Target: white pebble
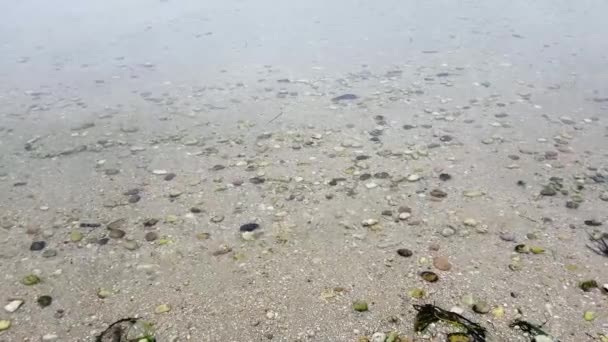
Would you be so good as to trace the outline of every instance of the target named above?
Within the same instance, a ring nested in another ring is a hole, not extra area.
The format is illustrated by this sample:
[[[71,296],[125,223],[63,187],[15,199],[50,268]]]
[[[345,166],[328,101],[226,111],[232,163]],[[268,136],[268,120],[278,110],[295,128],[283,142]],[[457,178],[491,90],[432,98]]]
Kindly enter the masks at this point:
[[[167,170],[157,169],[156,169],[152,171],[153,174],[158,175],[165,175],[169,172]]]
[[[4,308],[7,312],[12,313],[16,311],[23,303],[23,301],[21,300],[14,300],[4,306]]]

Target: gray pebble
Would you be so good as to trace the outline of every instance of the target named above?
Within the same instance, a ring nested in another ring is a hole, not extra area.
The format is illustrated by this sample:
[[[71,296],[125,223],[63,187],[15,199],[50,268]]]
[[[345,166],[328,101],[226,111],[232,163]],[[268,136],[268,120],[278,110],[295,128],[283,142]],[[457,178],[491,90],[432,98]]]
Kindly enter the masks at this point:
[[[127,241],[122,245],[128,250],[135,250],[139,248],[139,245],[134,241]]]
[[[119,239],[125,236],[125,232],[123,230],[119,229],[111,229],[109,235],[110,237],[115,239]]]
[[[42,256],[46,258],[50,258],[55,256],[57,255],[57,251],[54,249],[47,249],[43,251]]]
[[[602,192],[604,193],[600,194],[599,198],[603,201],[608,201],[608,192]]]
[[[509,232],[503,232],[501,233],[500,234],[500,239],[501,239],[508,242],[515,241],[515,237],[513,233]]]
[[[454,235],[456,233],[454,229],[447,227],[441,231],[441,235],[445,237],[449,237]]]
[[[487,303],[483,301],[480,301],[475,304],[474,304],[472,308],[474,312],[481,314],[484,314],[489,312],[490,311],[490,307]]]

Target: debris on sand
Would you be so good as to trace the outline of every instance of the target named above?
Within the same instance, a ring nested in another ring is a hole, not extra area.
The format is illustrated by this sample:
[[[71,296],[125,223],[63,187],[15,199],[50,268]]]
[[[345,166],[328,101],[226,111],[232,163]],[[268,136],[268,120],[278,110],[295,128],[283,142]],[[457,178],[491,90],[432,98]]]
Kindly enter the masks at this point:
[[[125,318],[114,322],[108,326],[108,328],[95,338],[95,342],[156,342],[156,338],[154,336],[154,330],[151,323],[135,318]]]
[[[467,319],[464,317],[456,313],[444,310],[432,304],[426,304],[424,305],[414,305],[414,307],[418,312],[415,319],[414,328],[415,332],[422,332],[431,324],[441,321],[463,331],[455,335],[464,333],[470,337],[468,341],[475,342],[486,342],[486,329],[480,325]],[[456,338],[454,341],[458,341]]]

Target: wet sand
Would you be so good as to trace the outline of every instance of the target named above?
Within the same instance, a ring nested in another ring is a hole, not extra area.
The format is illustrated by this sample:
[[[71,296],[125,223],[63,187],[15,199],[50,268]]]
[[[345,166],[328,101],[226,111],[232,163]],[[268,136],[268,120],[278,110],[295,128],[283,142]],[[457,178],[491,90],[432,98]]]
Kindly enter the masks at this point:
[[[191,1],[77,3],[65,0],[52,6],[36,1],[1,5],[0,14],[0,213],[0,294],[3,305],[0,320],[11,325],[0,333],[0,341],[91,341],[119,318],[137,317],[153,324],[157,341],[384,341],[383,334],[398,333],[403,341],[443,341],[453,328],[439,323],[422,332],[414,331],[415,305],[428,303],[457,312],[487,329],[487,341],[530,341],[530,337],[508,325],[518,318],[534,323],[560,341],[597,341],[608,332],[606,257],[591,251],[606,226],[608,199],[607,55],[605,3],[594,2],[512,1],[508,4],[395,1],[377,3],[232,1],[214,5]],[[582,291],[580,281],[595,280],[601,288]],[[427,282],[419,273],[434,272],[439,281]],[[352,305],[365,300],[369,310],[358,313]]]

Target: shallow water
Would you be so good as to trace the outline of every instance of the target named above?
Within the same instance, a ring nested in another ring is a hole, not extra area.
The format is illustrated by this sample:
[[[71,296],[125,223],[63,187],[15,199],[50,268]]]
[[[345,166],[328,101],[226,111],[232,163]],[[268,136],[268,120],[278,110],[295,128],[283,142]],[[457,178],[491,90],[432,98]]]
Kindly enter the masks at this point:
[[[433,303],[446,309],[461,307],[465,316],[488,328],[488,341],[525,341],[527,337],[507,325],[518,317],[534,322],[562,341],[583,341],[607,333],[606,295],[599,290],[583,293],[577,283],[591,278],[604,285],[606,258],[589,250],[589,236],[606,229],[584,221],[606,221],[608,166],[606,112],[608,108],[606,14],[608,3],[597,1],[423,1],[225,1],[124,1],[85,2],[3,1],[0,5],[0,229],[1,301],[25,301],[15,312],[1,311],[0,318],[12,325],[0,334],[0,341],[38,340],[89,341],[117,319],[139,316],[155,325],[158,341],[351,341],[393,331],[423,341],[442,341],[449,329],[440,325],[420,334],[413,332],[414,304]],[[461,299],[467,296],[505,310],[504,317],[476,313]],[[539,255],[513,252],[517,243],[544,248]],[[439,282],[425,283],[417,274],[431,269],[439,274]],[[451,270],[441,271],[432,261],[441,255],[450,259]],[[358,314],[351,307],[354,300],[367,300],[370,311]],[[37,274],[42,282],[29,287],[20,282],[27,274]],[[41,294],[54,297],[51,305],[42,309],[35,301]],[[545,185],[562,187],[554,197],[539,195]],[[426,290],[424,299],[412,299],[408,293],[417,287]],[[260,227],[246,235],[238,227],[253,221]],[[30,250],[33,241],[45,241],[42,250]],[[395,252],[403,247],[414,253],[406,258]],[[587,310],[598,316],[589,322],[582,318]],[[171,310],[159,314],[154,310],[165,303]],[[331,100],[345,94],[356,95],[340,101]]]

